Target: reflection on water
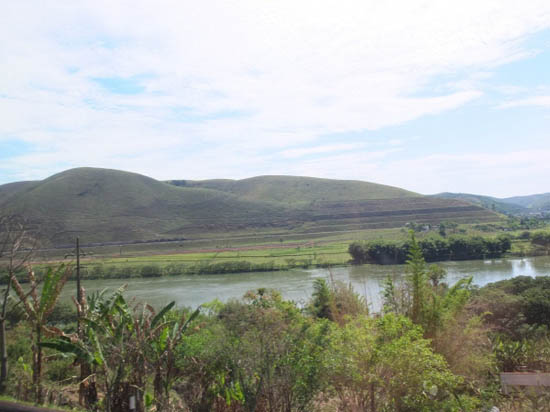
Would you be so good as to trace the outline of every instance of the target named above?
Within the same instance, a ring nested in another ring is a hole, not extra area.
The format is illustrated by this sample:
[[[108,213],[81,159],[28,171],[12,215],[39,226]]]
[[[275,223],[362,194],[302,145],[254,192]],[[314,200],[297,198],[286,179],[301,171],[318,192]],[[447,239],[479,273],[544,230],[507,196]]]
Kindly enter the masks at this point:
[[[183,276],[148,279],[108,280],[88,280],[83,282],[88,293],[105,288],[113,290],[128,282],[127,295],[141,301],[146,301],[154,305],[162,305],[174,300],[181,306],[189,306],[194,307],[214,299],[225,300],[242,297],[246,291],[265,287],[279,290],[285,298],[302,304],[308,300],[311,295],[314,278],[321,277],[352,284],[355,290],[366,298],[373,311],[380,310],[380,293],[384,279],[390,276],[398,279],[404,276],[406,269],[404,265],[381,266],[377,265],[360,265],[362,266],[338,267],[330,270],[324,269],[282,271],[275,272],[244,273],[217,275]],[[480,261],[446,262],[441,264],[447,271],[447,282],[452,285],[462,278],[472,275],[474,284],[483,286],[489,283],[521,275],[534,277],[550,275],[550,256],[519,259],[504,259]],[[67,282],[61,299],[68,301],[75,288],[75,282]]]

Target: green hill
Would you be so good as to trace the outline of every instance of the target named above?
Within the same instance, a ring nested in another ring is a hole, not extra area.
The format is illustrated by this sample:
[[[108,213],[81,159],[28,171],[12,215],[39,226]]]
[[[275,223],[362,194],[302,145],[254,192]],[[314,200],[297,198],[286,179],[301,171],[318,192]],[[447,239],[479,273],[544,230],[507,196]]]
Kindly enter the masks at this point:
[[[348,180],[337,180],[307,177],[283,176],[260,176],[241,180],[231,180],[225,179],[198,181],[170,181],[170,183],[187,187],[197,187],[217,190],[232,194],[251,201],[268,201],[281,203],[294,206],[302,206],[314,202],[324,201],[355,200],[390,199],[416,197],[421,195],[398,188],[374,183]]]
[[[0,207],[4,203],[8,201],[12,196],[16,194],[21,193],[26,190],[34,187],[38,182],[30,181],[26,181],[22,182],[17,182],[1,185],[0,186]]]
[[[529,212],[525,207],[518,204],[508,203],[503,200],[505,199],[500,199],[488,196],[479,195],[463,193],[454,193],[445,192],[433,196],[448,199],[454,199],[466,201],[500,213],[509,214],[521,214]]]
[[[526,196],[521,196],[513,197],[502,199],[503,202],[510,204],[516,204],[535,212],[542,211],[550,211],[550,193],[545,193],[543,194],[538,194]]]
[[[167,184],[139,174],[107,169],[77,168],[54,175],[42,181],[13,183],[0,186],[0,213],[18,213],[27,217],[39,231],[45,244],[57,245],[70,243],[77,234],[88,242],[104,242],[204,237],[217,235],[277,233],[311,233],[374,228],[399,227],[410,221],[432,223],[447,220],[466,222],[493,220],[499,217],[487,210],[458,200],[427,197],[393,187],[358,181],[348,181],[286,176],[266,176],[241,180],[173,181]]]
[[[432,195],[439,198],[463,200],[504,214],[521,215],[546,211],[550,211],[550,193],[504,198],[498,198],[487,196],[463,193],[449,193],[449,192]]]

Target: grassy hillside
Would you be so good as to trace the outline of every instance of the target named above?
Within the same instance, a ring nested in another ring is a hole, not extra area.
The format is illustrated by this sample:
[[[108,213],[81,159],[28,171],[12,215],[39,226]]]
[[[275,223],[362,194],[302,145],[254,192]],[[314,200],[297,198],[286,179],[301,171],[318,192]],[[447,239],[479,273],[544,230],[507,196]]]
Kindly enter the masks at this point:
[[[479,195],[463,193],[454,193],[445,192],[433,196],[448,199],[456,199],[466,201],[500,213],[511,214],[520,214],[528,212],[527,208],[521,205],[508,202],[504,199],[500,199],[488,196]]]
[[[85,243],[184,238],[188,239],[267,234],[312,234],[394,227],[399,227],[410,221],[436,223],[442,220],[453,220],[459,222],[479,222],[498,219],[497,215],[485,209],[458,200],[427,197],[393,187],[364,182],[281,176],[268,176],[242,180],[179,181],[169,184],[138,174],[107,169],[79,168],[63,172],[39,182],[24,182],[0,186],[0,213],[19,213],[27,217],[40,232],[45,244],[69,244],[75,236],[80,236]]]
[[[231,180],[225,179],[198,181],[170,181],[174,184],[183,184],[187,187],[196,187],[213,189],[236,195],[242,198],[255,201],[269,201],[281,203],[293,206],[305,205],[322,201],[359,200],[389,199],[417,197],[421,195],[408,191],[389,186],[367,182],[347,180],[336,180],[306,177],[286,176],[260,176],[241,180]]]
[[[502,199],[503,202],[510,204],[514,204],[522,206],[529,209],[533,211],[550,211],[550,193],[543,194],[539,194],[526,196],[521,196],[513,197]]]
[[[30,189],[37,185],[40,182],[30,181],[25,181],[23,182],[17,182],[1,185],[0,186],[0,205],[8,201],[14,195]]]
[[[497,198],[479,195],[463,193],[441,193],[433,196],[440,198],[449,199],[457,199],[469,202],[501,213],[510,214],[526,214],[534,212],[550,211],[550,193],[504,198]]]

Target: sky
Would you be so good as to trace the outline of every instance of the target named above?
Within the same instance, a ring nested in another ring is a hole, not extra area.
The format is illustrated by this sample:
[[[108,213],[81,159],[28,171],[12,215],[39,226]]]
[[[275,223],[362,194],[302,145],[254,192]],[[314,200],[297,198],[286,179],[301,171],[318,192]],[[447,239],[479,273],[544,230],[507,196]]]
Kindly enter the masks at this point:
[[[50,2],[18,0],[3,2],[0,23],[0,183],[41,179],[70,168],[86,166],[127,170],[161,179],[245,178],[260,175],[296,175],[371,181],[427,194],[442,192],[468,192],[502,197],[550,192],[550,0],[430,0],[333,0],[295,0],[61,1]]]

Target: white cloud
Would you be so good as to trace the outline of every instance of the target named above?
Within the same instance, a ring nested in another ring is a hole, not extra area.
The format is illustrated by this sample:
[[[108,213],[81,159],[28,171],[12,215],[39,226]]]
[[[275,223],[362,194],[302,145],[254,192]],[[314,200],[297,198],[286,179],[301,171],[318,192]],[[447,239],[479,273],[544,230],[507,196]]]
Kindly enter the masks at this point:
[[[511,108],[516,107],[533,106],[546,107],[550,107],[550,95],[548,96],[534,96],[522,99],[510,101],[503,103],[498,106],[500,108]]]
[[[125,168],[165,178],[168,173],[184,177],[219,172],[221,176],[238,176],[275,171],[277,164],[265,163],[264,150],[292,158],[312,153],[327,154],[329,150],[347,150],[345,142],[319,145],[318,136],[366,130],[374,130],[460,107],[483,95],[480,85],[494,67],[531,55],[521,44],[527,36],[550,26],[550,2],[542,0],[519,3],[513,0],[396,2],[313,0],[265,2],[259,1],[98,1],[43,3],[22,0],[4,5],[0,23],[0,49],[0,62],[3,74],[0,78],[0,139],[21,139],[34,145],[36,152],[7,160],[3,165],[31,177],[43,177],[57,170],[59,162]],[[147,92],[137,95],[114,95],[90,79],[100,77],[128,77],[147,74],[140,80]],[[467,72],[463,79],[432,86],[439,77]],[[365,161],[364,154],[355,154],[351,157],[334,157],[340,161]],[[203,169],[210,160],[214,163],[209,171],[193,172],[190,166]],[[175,115],[174,108],[186,108],[183,114]]]
[[[471,193],[504,197],[537,193],[549,191],[550,187],[541,186],[541,177],[550,176],[550,165],[547,161],[550,156],[550,149],[534,150],[513,151],[489,154],[480,152],[474,152],[454,155],[442,154],[420,155],[406,160],[393,158],[392,151],[359,152],[334,155],[288,164],[284,173],[330,178],[351,179],[370,181],[399,187],[425,194],[433,194],[447,191]]]
[[[550,165],[547,160],[550,156],[550,149],[533,149],[491,153],[475,152],[454,155],[450,154],[435,154],[404,160],[383,162],[379,164],[373,176],[375,181],[404,187],[410,190],[421,192],[427,194],[447,191],[473,193],[503,197],[545,192],[550,190],[544,176],[550,176]]]
[[[335,145],[313,146],[314,147],[297,148],[287,149],[279,153],[285,158],[297,158],[309,155],[331,153],[354,150],[360,149],[366,146],[363,144],[337,144]]]

